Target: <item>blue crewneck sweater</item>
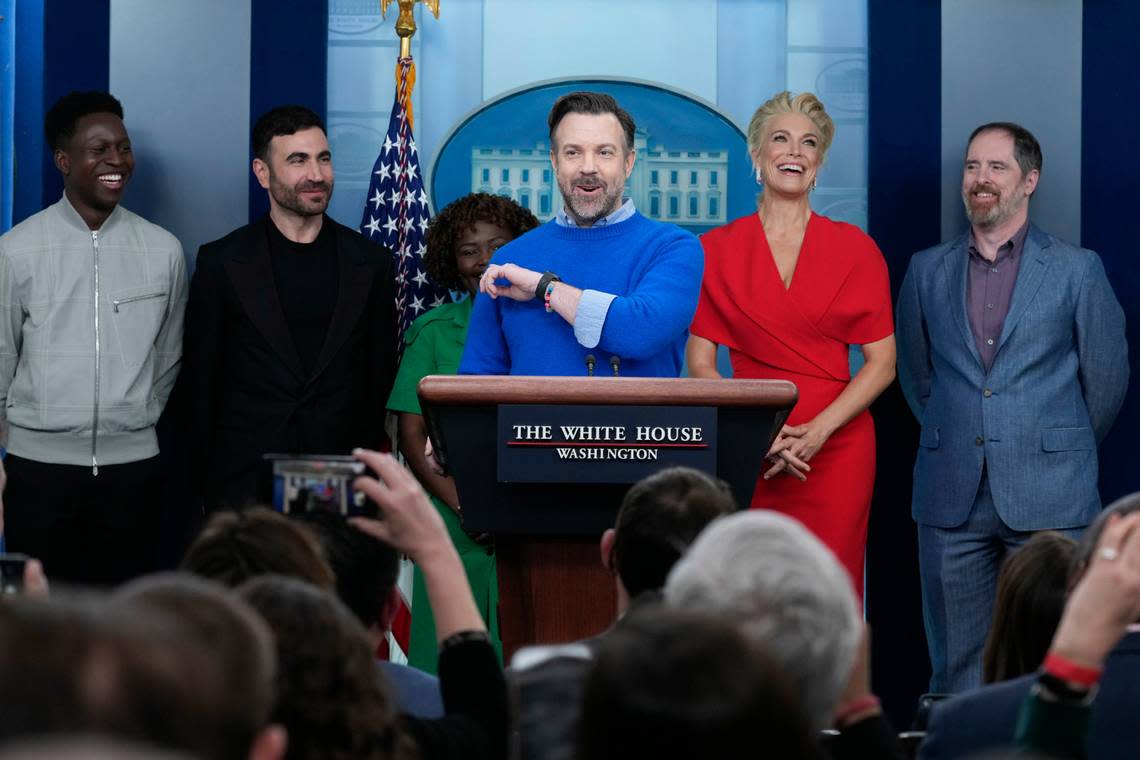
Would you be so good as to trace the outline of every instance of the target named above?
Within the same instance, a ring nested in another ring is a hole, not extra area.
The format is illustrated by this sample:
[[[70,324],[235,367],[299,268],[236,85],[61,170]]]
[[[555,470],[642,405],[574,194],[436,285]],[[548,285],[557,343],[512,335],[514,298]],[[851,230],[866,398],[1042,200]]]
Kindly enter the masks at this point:
[[[556,313],[546,313],[541,298],[519,303],[503,296],[494,300],[483,294],[477,295],[459,372],[463,374],[578,376],[586,375],[585,355],[595,355],[598,374],[611,374],[610,357],[619,356],[622,376],[675,377],[680,374],[688,328],[696,308],[703,269],[703,253],[698,239],[674,225],[652,221],[638,213],[629,219],[611,226],[583,228],[562,227],[551,221],[501,248],[491,261],[496,264],[513,263],[536,272],[553,271],[567,284],[616,296],[610,305],[597,347],[585,347],[576,340],[573,326]]]

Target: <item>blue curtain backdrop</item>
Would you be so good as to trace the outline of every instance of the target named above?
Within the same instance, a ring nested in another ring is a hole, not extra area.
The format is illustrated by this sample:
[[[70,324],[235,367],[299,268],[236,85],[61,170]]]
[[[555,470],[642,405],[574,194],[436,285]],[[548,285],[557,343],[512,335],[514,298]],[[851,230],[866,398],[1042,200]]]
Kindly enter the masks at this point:
[[[13,184],[15,76],[15,0],[0,0],[0,60],[2,64],[0,71],[0,234],[8,230],[12,223]]]

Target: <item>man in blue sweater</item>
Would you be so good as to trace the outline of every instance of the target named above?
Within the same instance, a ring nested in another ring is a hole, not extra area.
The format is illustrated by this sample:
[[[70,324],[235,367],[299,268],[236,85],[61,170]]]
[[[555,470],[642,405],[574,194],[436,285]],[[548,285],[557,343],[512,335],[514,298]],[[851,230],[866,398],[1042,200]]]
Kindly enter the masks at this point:
[[[461,374],[586,375],[589,354],[609,373],[611,366],[628,376],[675,377],[680,374],[687,331],[696,307],[703,269],[703,253],[697,238],[673,225],[652,221],[638,213],[623,191],[635,161],[633,118],[608,94],[576,91],[557,99],[549,115],[552,166],[564,204],[553,220],[499,249],[480,281],[481,294],[474,305],[460,370]]]

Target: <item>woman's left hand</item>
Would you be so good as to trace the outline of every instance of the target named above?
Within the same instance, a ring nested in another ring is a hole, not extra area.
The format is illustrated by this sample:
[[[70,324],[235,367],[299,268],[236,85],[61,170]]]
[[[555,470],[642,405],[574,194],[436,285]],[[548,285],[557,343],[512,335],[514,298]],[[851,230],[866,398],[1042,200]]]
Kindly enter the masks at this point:
[[[832,431],[828,430],[817,418],[803,424],[794,426],[784,425],[780,435],[787,440],[785,450],[795,457],[804,462],[808,462],[819,451],[829,438]]]

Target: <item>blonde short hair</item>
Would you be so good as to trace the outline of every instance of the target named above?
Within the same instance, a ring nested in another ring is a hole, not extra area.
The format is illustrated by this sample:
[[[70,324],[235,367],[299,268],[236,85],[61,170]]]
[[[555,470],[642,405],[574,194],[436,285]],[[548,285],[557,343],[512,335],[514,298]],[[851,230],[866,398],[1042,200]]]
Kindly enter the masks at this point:
[[[759,107],[751,118],[747,131],[747,143],[750,156],[754,155],[762,141],[768,121],[774,116],[786,113],[799,113],[809,118],[819,131],[820,142],[819,149],[821,163],[835,135],[835,125],[821,101],[813,93],[803,92],[794,96],[788,90],[777,94]]]

